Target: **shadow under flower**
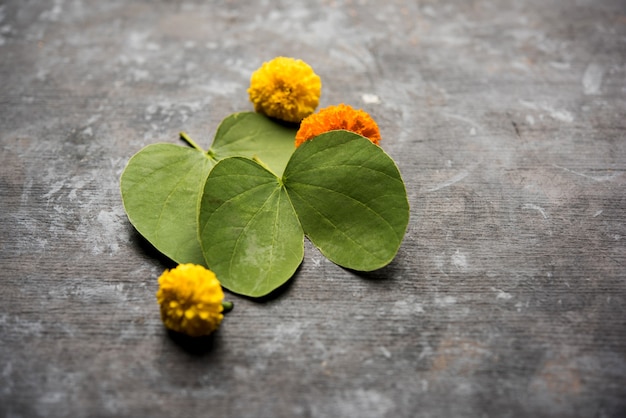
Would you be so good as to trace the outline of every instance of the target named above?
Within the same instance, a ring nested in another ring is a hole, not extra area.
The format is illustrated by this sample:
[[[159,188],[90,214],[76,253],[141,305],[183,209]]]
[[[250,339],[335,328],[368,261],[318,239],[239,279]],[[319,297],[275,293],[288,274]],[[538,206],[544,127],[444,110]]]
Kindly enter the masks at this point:
[[[188,354],[194,356],[202,356],[207,355],[216,350],[219,343],[219,339],[218,335],[219,330],[207,336],[195,337],[191,337],[185,334],[179,333],[168,329],[167,333],[169,340],[173,342],[181,349]]]
[[[298,122],[291,122],[282,120],[277,118],[269,117],[268,117],[270,120],[278,124],[290,129],[296,129],[296,130],[300,127],[300,123]]]

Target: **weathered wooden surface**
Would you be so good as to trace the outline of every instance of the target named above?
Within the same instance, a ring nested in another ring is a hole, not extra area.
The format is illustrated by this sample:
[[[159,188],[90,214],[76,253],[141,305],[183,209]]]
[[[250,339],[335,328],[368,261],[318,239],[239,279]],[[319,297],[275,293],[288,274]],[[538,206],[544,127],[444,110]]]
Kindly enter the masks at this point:
[[[525,416],[626,417],[626,2],[614,0],[544,1],[257,1],[5,1],[0,4],[0,232],[2,239],[0,258],[0,415],[7,417],[69,416],[392,417],[510,417]],[[307,244],[304,264],[288,287],[262,303],[231,295],[236,305],[214,337],[195,345],[172,337],[162,328],[155,300],[156,278],[168,264],[143,243],[125,218],[118,190],[118,179],[128,158],[143,146],[158,141],[178,143],[177,133],[183,129],[207,147],[219,121],[232,112],[252,109],[245,93],[252,70],[277,55],[300,57],[312,65],[323,80],[322,106],[344,102],[366,109],[379,121],[384,138],[383,146],[396,160],[408,185],[412,219],[398,259],[381,271],[361,276],[334,266]]]

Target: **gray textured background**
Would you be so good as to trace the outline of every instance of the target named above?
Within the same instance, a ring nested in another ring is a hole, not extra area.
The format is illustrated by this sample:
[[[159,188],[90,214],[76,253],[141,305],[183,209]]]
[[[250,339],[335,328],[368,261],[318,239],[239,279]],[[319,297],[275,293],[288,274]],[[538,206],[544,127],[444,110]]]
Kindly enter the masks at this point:
[[[516,417],[521,416],[626,417],[626,2],[617,0],[443,1],[180,1],[0,0],[0,417],[164,416],[299,417]],[[182,129],[207,148],[220,120],[234,112],[253,109],[245,94],[252,71],[277,54],[301,58],[311,64],[323,81],[322,107],[343,102],[368,110],[381,126],[384,149],[397,161],[408,187],[412,221],[396,261],[380,271],[361,276],[331,264],[307,243],[304,264],[289,285],[263,303],[229,294],[236,305],[216,335],[194,344],[168,334],[161,324],[154,295],[158,275],[171,264],[143,242],[126,220],[119,194],[119,177],[129,157],[145,145],[160,141],[175,143]]]

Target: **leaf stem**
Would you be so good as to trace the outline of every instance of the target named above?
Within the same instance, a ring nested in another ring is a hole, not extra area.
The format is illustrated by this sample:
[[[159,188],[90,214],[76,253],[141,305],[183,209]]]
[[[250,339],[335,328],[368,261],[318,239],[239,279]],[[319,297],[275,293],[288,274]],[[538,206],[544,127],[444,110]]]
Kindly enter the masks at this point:
[[[234,306],[233,302],[229,301],[223,301],[222,303],[223,309],[223,313],[226,313],[232,310]]]
[[[195,149],[199,151],[204,153],[204,150],[193,140],[184,132],[180,132],[180,135],[181,139],[182,139]]]

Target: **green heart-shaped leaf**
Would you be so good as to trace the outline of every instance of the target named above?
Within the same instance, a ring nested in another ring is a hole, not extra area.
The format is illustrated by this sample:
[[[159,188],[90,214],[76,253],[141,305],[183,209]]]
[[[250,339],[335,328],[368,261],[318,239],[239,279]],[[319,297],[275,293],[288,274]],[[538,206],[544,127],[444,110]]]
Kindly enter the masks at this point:
[[[210,267],[216,274],[224,287],[234,292],[255,297],[266,295],[287,281],[293,274],[302,261],[304,234],[285,190],[276,176],[252,160],[235,157],[222,160],[213,169],[205,185],[199,216],[199,236],[205,258]]]
[[[293,153],[281,180],[256,162],[242,158],[230,158],[220,161],[209,174],[201,201],[199,216],[199,237],[206,261],[219,277],[224,287],[234,292],[250,296],[263,296],[284,283],[292,276],[303,258],[303,230],[321,252],[338,265],[355,270],[369,271],[382,267],[390,262],[398,251],[408,224],[409,210],[405,187],[395,163],[383,150],[365,138],[347,131],[334,131],[320,135],[302,145]]]
[[[392,159],[379,147],[373,144],[369,140],[351,132],[343,131],[330,131],[302,144],[293,155],[286,168],[283,181],[306,235],[326,257],[342,267],[362,271],[370,271],[383,267],[394,258],[399,248],[408,224],[409,208],[405,187],[398,169]]]
[[[228,157],[239,156],[251,158],[256,157],[267,165],[276,175],[281,176],[289,159],[295,148],[295,140],[296,128],[292,126],[287,126],[258,113],[248,112],[244,112],[231,115],[222,121],[217,131],[211,151],[218,160]]]
[[[208,175],[215,162],[204,153],[191,148],[170,144],[153,144],[144,148],[130,159],[121,177],[121,191],[125,210],[131,223],[137,230],[142,235],[161,252],[178,263],[188,263],[205,264],[197,239],[197,210],[201,191]]]
[[[224,119],[217,130],[212,148],[207,153],[197,147],[193,149],[171,144],[153,144],[144,148],[131,158],[121,177],[121,190],[124,207],[131,223],[158,250],[178,263],[206,264],[198,240],[197,226],[199,200],[207,177],[211,169],[220,159],[232,156],[258,157],[264,160],[275,173],[281,174],[294,149],[295,128],[286,127],[260,114],[245,112],[231,115]]]

